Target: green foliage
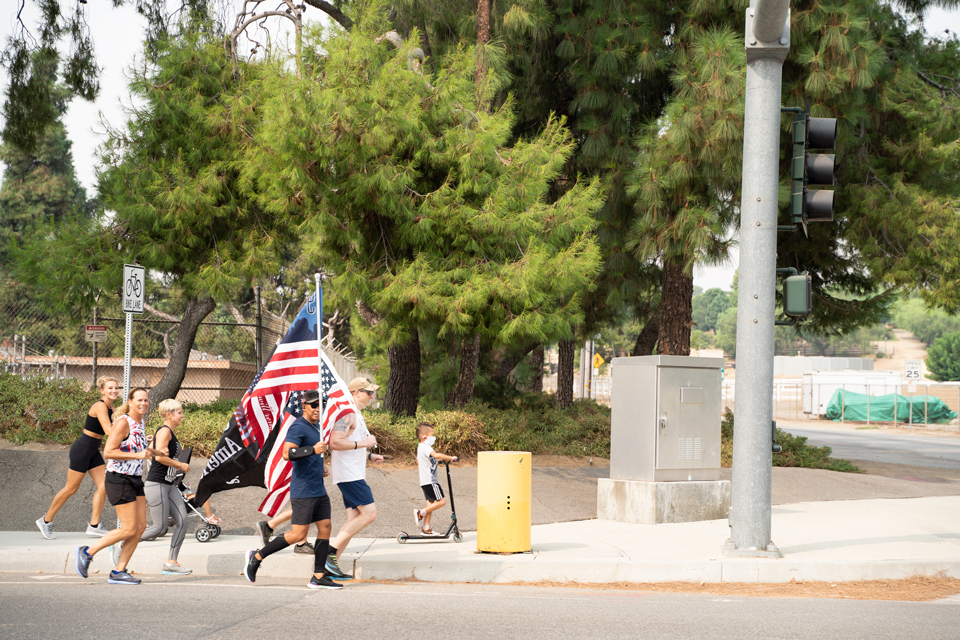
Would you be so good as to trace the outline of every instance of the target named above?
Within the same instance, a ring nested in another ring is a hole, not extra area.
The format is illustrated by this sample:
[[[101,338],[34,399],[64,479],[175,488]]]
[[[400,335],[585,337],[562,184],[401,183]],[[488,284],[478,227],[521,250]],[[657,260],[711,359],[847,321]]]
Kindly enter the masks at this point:
[[[473,51],[464,48],[444,59],[433,80],[407,68],[408,43],[398,51],[373,42],[386,28],[385,14],[374,7],[360,18],[350,33],[339,33],[321,41],[319,33],[305,37],[304,48],[313,65],[306,78],[279,71],[269,84],[270,98],[259,113],[262,120],[260,143],[247,158],[244,182],[259,191],[259,203],[265,211],[302,221],[304,258],[327,266],[336,298],[352,308],[359,299],[376,319],[368,329],[370,337],[387,345],[404,343],[413,328],[450,343],[476,333],[495,345],[551,340],[570,334],[570,326],[584,317],[580,302],[599,266],[599,253],[591,235],[592,213],[603,202],[598,182],[576,182],[559,200],[548,202],[546,193],[574,149],[570,133],[559,118],[551,119],[540,134],[511,143],[515,119],[512,100],[491,112],[478,108],[474,94]]]
[[[938,381],[955,381],[960,380],[960,332],[953,332],[937,338],[927,352],[926,365],[932,379]]]
[[[782,453],[772,454],[772,466],[783,467],[796,467],[822,469],[844,472],[863,473],[861,469],[853,465],[849,461],[830,457],[832,452],[830,447],[814,447],[806,444],[807,438],[800,436],[794,436],[778,428],[776,432],[776,442],[782,446]],[[721,422],[721,465],[725,467],[731,467],[733,462],[734,414],[730,409],[726,407]]]
[[[66,112],[71,95],[66,88],[56,83],[57,72],[55,62],[46,63],[38,55],[34,62],[34,80],[45,85],[40,95],[49,102],[43,107],[53,113],[53,120],[28,152],[13,144],[0,144],[0,160],[4,165],[3,181],[0,187],[0,264],[5,268],[8,260],[7,247],[12,242],[19,242],[43,228],[48,223],[58,223],[72,213],[90,214],[94,203],[87,201],[85,191],[75,177],[71,147],[62,119]]]
[[[692,302],[692,317],[699,330],[706,332],[717,330],[720,315],[731,306],[728,293],[718,288],[713,288],[700,295],[695,295]]]
[[[19,444],[32,441],[70,443],[80,435],[86,415],[91,405],[101,397],[98,392],[85,390],[76,380],[51,381],[39,376],[25,378],[9,373],[0,373],[0,436]]]
[[[928,345],[932,344],[936,339],[946,334],[960,331],[960,316],[950,314],[940,309],[931,308],[919,298],[912,298],[898,302],[893,306],[892,321],[897,327],[912,332],[915,337]]]

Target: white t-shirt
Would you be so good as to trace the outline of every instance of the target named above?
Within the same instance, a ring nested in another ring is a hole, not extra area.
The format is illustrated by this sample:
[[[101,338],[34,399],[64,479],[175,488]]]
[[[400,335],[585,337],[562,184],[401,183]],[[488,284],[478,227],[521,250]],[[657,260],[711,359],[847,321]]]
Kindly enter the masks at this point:
[[[419,469],[420,485],[423,486],[434,484],[439,484],[438,467],[438,460],[434,457],[430,455],[434,450],[431,445],[422,442],[418,445],[417,452],[417,458]]]
[[[367,448],[360,448],[347,450],[332,451],[332,476],[334,484],[356,481],[365,479]],[[353,432],[345,438],[351,442],[357,442],[365,440],[370,434],[366,426],[363,416],[358,412],[354,414],[357,424]]]

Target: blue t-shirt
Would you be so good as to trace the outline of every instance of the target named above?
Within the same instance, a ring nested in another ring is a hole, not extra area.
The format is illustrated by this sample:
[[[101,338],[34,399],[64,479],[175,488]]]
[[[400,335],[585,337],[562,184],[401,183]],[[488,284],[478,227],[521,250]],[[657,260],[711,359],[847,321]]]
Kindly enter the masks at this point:
[[[303,459],[292,461],[292,474],[290,488],[290,498],[313,498],[327,495],[323,481],[324,465],[323,455],[314,455]],[[313,447],[320,439],[320,432],[317,426],[300,416],[289,428],[285,441],[293,444],[297,447],[308,446]]]

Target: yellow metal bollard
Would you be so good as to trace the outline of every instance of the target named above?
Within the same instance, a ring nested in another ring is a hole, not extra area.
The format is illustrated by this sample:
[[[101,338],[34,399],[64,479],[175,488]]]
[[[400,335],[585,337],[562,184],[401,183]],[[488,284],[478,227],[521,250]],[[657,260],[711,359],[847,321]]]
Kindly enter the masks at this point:
[[[477,549],[482,552],[509,553],[527,552],[531,550],[531,515],[532,455],[528,452],[507,452],[479,452],[478,457],[477,484]]]

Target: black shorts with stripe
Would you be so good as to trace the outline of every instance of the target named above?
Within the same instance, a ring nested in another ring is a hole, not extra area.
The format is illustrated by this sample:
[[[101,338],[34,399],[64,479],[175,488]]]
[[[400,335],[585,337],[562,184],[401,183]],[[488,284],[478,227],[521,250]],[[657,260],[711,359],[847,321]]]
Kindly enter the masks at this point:
[[[444,494],[439,484],[435,483],[427,485],[420,485],[425,498],[428,502],[436,502],[444,498]]]

